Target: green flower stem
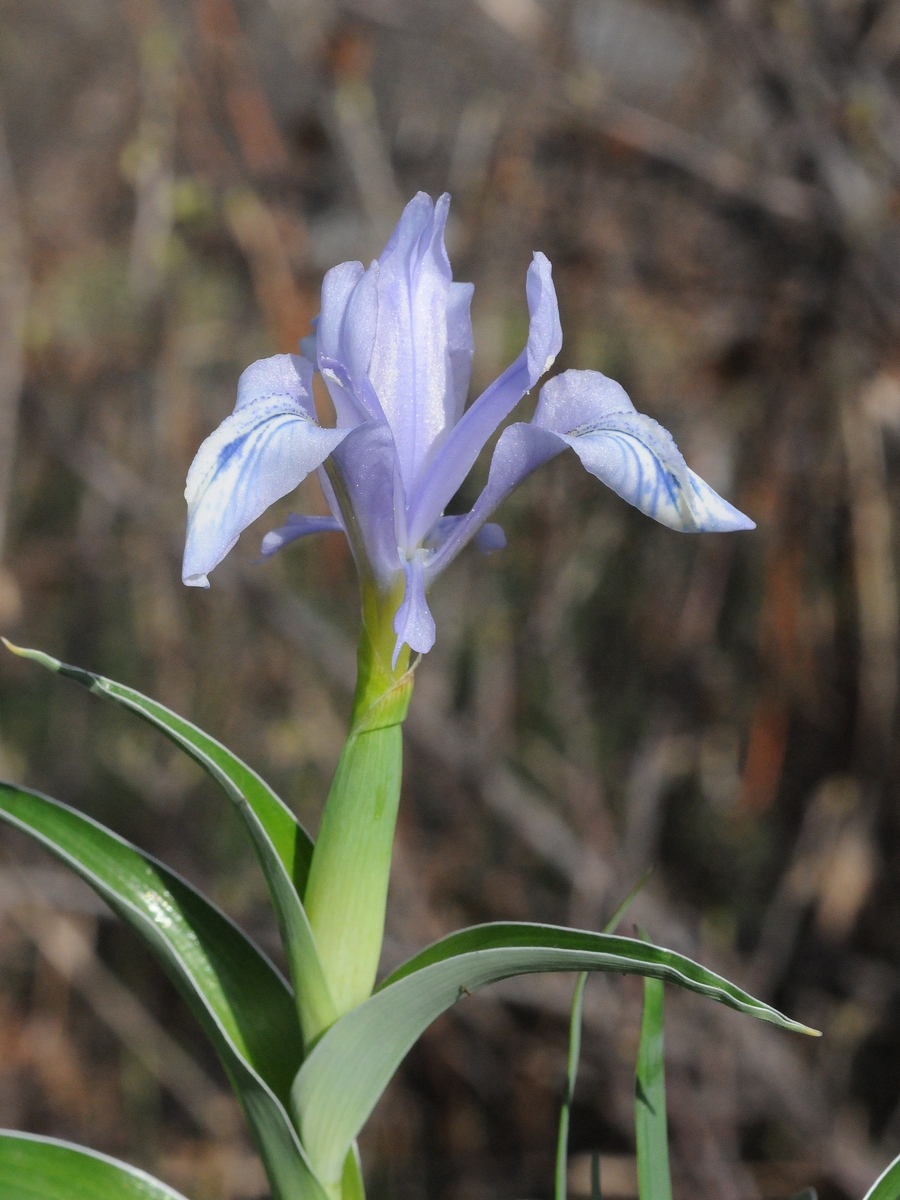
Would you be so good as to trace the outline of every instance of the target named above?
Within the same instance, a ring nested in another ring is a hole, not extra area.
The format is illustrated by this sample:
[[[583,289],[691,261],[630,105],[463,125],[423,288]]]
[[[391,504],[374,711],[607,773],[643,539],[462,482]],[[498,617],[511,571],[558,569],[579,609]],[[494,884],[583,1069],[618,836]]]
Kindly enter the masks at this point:
[[[379,592],[371,583],[363,590],[363,624],[358,653],[358,680],[349,732],[328,798],[311,863],[304,902],[338,1017],[357,1006],[371,995],[381,951],[392,850],[402,775],[402,722],[406,716],[414,682],[409,664],[409,648],[405,646],[392,666],[396,638],[392,621],[403,595],[404,581],[402,575],[390,592]],[[314,1041],[324,1029],[305,1030],[307,1043]]]

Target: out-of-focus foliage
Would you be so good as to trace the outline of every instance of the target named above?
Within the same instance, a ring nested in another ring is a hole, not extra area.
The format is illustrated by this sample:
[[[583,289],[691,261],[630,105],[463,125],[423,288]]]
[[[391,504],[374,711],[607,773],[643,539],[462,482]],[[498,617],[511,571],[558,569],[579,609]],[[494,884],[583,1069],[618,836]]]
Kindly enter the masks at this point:
[[[476,387],[518,353],[527,319],[520,281],[534,248],[553,260],[566,338],[559,366],[606,370],[674,433],[691,466],[759,523],[753,535],[689,539],[654,526],[561,456],[501,510],[511,547],[487,560],[469,552],[436,587],[437,647],[421,666],[412,716],[385,969],[439,934],[476,919],[560,920],[597,929],[648,863],[659,867],[634,912],[654,940],[688,952],[827,1034],[803,1047],[680,996],[667,997],[667,1076],[676,1196],[787,1195],[814,1181],[823,1197],[859,1196],[900,1145],[900,825],[896,814],[897,518],[900,495],[900,8],[890,0],[347,0],[1,0],[0,7],[0,507],[2,632],[146,691],[214,733],[257,767],[314,828],[345,729],[357,599],[344,541],[329,535],[258,567],[252,531],[200,595],[179,584],[184,474],[198,444],[230,409],[241,368],[307,333],[323,271],[341,259],[372,256],[414,190],[454,193],[451,249],[456,277],[475,281]],[[127,934],[24,842],[4,833],[0,896],[0,1124],[74,1139],[141,1164],[198,1200],[261,1196],[263,1181],[189,1015]],[[508,982],[462,1004],[428,1034],[384,1099],[366,1136],[372,1197],[524,1197],[550,1194],[571,980]],[[261,880],[235,819],[187,759],[76,687],[11,658],[0,665],[0,751],[4,774],[77,805],[190,875],[270,947]],[[590,1193],[589,1151],[600,1149],[604,1195],[628,1193],[640,987],[595,979],[586,991],[584,1062],[572,1112],[573,1192]],[[281,508],[324,512],[312,480]]]

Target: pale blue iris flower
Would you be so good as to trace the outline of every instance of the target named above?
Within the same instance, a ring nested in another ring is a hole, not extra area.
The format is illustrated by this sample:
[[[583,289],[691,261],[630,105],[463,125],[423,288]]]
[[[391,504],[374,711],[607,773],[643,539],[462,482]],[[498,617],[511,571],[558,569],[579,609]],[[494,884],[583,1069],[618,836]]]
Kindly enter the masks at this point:
[[[495,446],[487,483],[470,512],[459,516],[443,515],[491,435],[552,365],[563,339],[549,260],[536,252],[525,280],[530,322],[526,346],[512,365],[466,409],[473,351],[470,305],[474,286],[453,281],[444,242],[449,196],[436,202],[420,192],[407,206],[381,257],[367,271],[358,261],[341,264],[326,274],[315,338],[304,340],[305,355],[279,355],[254,363],[240,377],[236,409],[202,445],[189,472],[186,490],[189,512],[183,578],[191,586],[208,586],[207,574],[225,557],[246,527],[317,468],[332,516],[294,516],[263,540],[264,557],[302,536],[331,529],[346,532],[362,578],[386,593],[405,575],[405,594],[393,622],[398,644],[424,654],[433,644],[436,632],[425,594],[436,577],[472,539],[489,551],[505,545],[502,529],[486,522],[503,499],[537,466],[570,447],[590,472],[643,512],[672,529],[689,532],[751,529],[755,525],[688,468],[668,431],[636,411],[622,387],[596,371],[569,370],[544,384],[533,420],[507,426]],[[313,358],[325,381],[336,410],[336,428],[319,426],[312,397]]]

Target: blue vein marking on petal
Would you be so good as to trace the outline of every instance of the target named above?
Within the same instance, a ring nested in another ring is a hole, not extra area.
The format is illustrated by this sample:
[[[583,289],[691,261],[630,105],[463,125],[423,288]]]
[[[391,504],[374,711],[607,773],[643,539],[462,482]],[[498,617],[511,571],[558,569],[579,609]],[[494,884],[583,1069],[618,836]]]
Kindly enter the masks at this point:
[[[254,429],[247,431],[237,437],[236,439],[222,447],[218,456],[216,468],[214,475],[224,468],[228,463],[238,452],[250,436],[258,427],[257,425]]]

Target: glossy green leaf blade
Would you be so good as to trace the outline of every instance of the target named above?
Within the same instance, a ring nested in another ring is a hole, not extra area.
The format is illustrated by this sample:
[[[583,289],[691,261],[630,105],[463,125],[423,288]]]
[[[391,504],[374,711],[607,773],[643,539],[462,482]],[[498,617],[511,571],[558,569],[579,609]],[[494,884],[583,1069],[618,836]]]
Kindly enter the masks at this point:
[[[285,1108],[290,1083],[302,1057],[302,1040],[290,990],[271,963],[222,912],[174,872],[91,819],[36,792],[0,782],[0,818],[32,836],[76,872],[144,939],[160,960],[216,1048],[241,1103],[280,1200],[321,1200],[322,1194],[306,1164],[303,1151]]]
[[[664,1000],[664,984],[659,979],[645,978],[643,1010],[635,1084],[635,1120],[639,1200],[672,1200],[669,1162],[663,1044]]]
[[[41,651],[16,647],[3,639],[8,648],[14,653],[81,684],[96,694],[104,696],[135,713],[186,752],[230,795],[235,788],[250,806],[268,836],[300,895],[304,892],[313,851],[313,841],[288,807],[258,774],[223,745],[191,723],[157,702],[131,688],[101,676],[64,663]]]
[[[534,924],[500,923],[476,927],[456,933],[429,947],[395,972],[369,1000],[339,1020],[320,1040],[301,1068],[291,1094],[313,1167],[324,1182],[338,1179],[346,1152],[409,1048],[434,1019],[462,997],[487,984],[519,974],[566,971],[598,971],[636,974],[664,979],[749,1014],[798,1032],[815,1033],[680,954],[628,938]]]
[[[885,1169],[865,1195],[864,1200],[898,1200],[900,1196],[900,1155]]]
[[[5,1200],[82,1200],[185,1200],[182,1195],[144,1172],[102,1154],[55,1139],[0,1129],[0,1195]]]
[[[140,716],[188,753],[219,784],[238,811],[252,839],[275,908],[304,1027],[316,1033],[332,1022],[336,1014],[323,974],[313,935],[300,899],[306,884],[314,844],[289,809],[254,771],[213,738],[168,709],[131,688],[64,663],[40,651],[17,648],[5,642],[13,652],[77,682]]]

